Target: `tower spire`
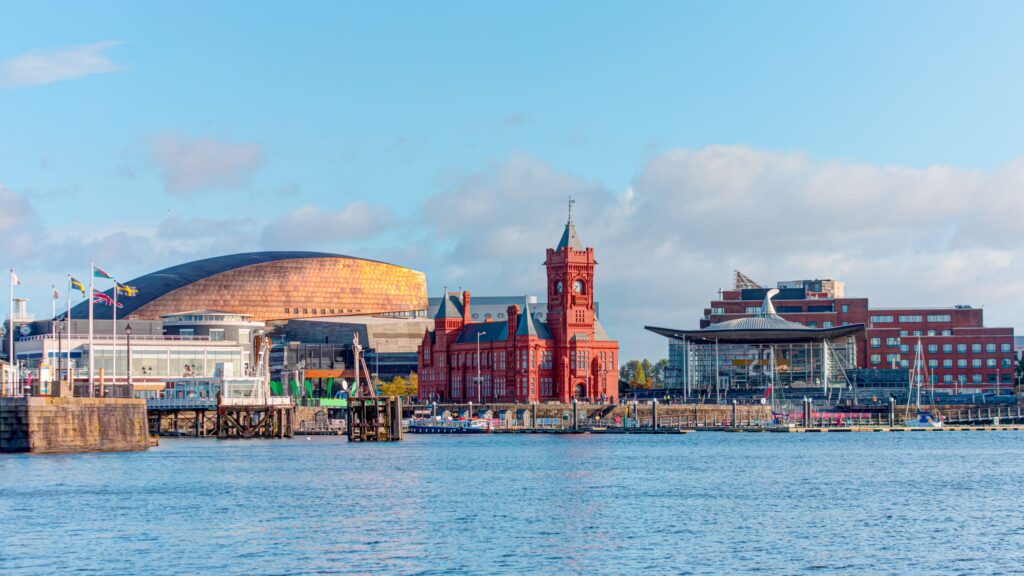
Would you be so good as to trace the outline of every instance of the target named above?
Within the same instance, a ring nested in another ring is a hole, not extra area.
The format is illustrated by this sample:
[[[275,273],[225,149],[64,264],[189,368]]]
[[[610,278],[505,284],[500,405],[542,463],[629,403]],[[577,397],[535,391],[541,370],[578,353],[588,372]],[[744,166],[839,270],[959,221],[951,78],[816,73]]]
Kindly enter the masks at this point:
[[[555,250],[558,251],[564,248],[571,248],[578,251],[584,251],[585,249],[578,237],[576,231],[572,218],[572,211],[575,201],[570,194],[568,202],[568,217],[564,232]]]

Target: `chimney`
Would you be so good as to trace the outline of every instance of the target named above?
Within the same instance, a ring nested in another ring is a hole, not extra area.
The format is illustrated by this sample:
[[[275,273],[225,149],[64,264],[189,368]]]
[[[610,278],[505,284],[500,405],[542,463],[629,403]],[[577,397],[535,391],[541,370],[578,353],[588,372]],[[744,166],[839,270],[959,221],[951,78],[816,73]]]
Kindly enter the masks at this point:
[[[467,291],[463,291],[463,320],[464,324],[470,323],[471,316],[470,311],[470,293],[467,289]]]
[[[510,340],[514,341],[518,326],[518,320],[520,313],[520,309],[518,305],[512,305],[507,308],[508,338]]]

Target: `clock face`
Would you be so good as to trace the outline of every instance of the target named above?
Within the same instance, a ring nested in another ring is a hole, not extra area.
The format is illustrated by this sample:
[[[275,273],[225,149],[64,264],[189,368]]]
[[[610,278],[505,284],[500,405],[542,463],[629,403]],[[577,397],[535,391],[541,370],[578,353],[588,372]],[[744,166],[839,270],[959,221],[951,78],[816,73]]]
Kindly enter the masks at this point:
[[[575,293],[580,294],[583,292],[583,284],[581,280],[575,280],[573,283],[573,289]]]
[[[561,294],[563,291],[563,285],[562,281],[557,281],[555,287],[556,293]]]

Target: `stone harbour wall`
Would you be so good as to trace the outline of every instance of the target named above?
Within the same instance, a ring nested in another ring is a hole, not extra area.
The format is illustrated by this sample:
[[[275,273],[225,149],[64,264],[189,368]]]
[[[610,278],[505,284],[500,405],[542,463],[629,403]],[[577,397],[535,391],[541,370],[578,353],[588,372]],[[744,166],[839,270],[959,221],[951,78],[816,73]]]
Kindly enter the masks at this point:
[[[0,398],[0,452],[66,453],[70,452],[133,451],[145,450],[149,445],[145,400],[122,398],[87,398],[23,397],[19,398]]]

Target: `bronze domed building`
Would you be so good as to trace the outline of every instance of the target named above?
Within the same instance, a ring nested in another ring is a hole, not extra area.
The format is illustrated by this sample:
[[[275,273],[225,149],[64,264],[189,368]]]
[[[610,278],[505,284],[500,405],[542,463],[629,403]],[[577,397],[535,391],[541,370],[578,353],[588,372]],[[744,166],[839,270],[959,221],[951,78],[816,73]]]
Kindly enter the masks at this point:
[[[425,275],[421,272],[388,263],[331,253],[274,251],[227,255],[181,264],[145,275],[124,283],[138,288],[138,296],[119,298],[118,318],[146,320],[157,320],[166,315],[192,310],[212,310],[251,315],[255,321],[270,321],[350,315],[399,314],[424,310],[427,306]],[[111,319],[112,307],[99,305],[93,308],[96,319]],[[72,318],[88,318],[88,304],[84,301],[72,309]]]

